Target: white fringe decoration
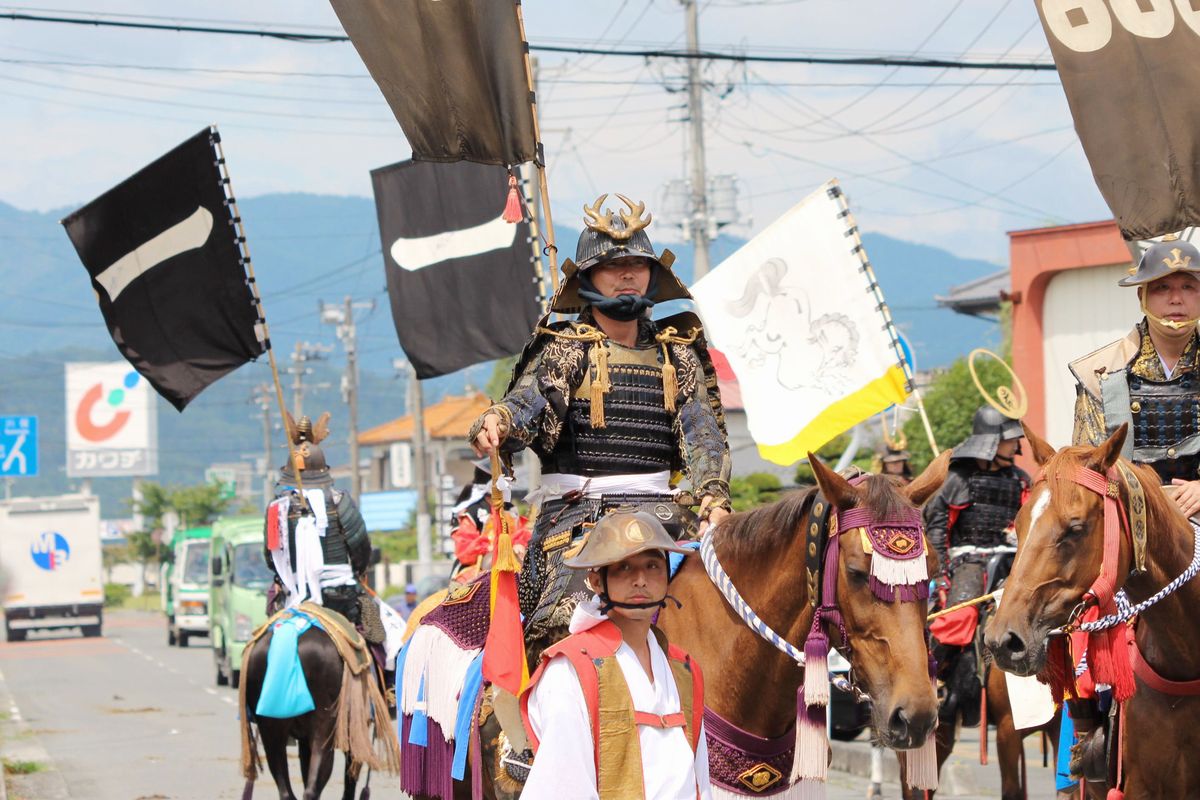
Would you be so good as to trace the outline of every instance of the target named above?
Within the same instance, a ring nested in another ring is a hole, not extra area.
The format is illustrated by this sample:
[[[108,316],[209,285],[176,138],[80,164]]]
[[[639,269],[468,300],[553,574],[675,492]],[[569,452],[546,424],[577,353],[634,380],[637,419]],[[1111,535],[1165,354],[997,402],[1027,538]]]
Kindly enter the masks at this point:
[[[871,560],[871,575],[877,578],[880,582],[892,587],[907,586],[924,583],[928,580],[927,558],[921,557],[902,560],[888,557],[877,548]]]
[[[914,750],[904,751],[907,783],[910,787],[922,790],[936,791],[939,786],[936,749],[936,736],[931,734],[922,746]]]
[[[423,676],[425,688],[424,710],[428,717],[440,725],[445,736],[453,736],[459,700],[469,666],[479,653],[479,649],[463,650],[438,628],[431,625],[420,625],[408,643],[409,650],[404,667],[402,697],[398,698],[401,713],[411,715],[418,707],[418,696]]]
[[[826,796],[826,785],[823,780],[805,779],[796,785],[799,790],[798,795],[801,800],[825,800]]]
[[[828,655],[829,643],[821,631],[818,639],[816,635],[811,635],[805,646],[806,661],[804,667],[803,689],[805,702],[811,705],[826,706],[830,701],[830,682],[828,668]]]

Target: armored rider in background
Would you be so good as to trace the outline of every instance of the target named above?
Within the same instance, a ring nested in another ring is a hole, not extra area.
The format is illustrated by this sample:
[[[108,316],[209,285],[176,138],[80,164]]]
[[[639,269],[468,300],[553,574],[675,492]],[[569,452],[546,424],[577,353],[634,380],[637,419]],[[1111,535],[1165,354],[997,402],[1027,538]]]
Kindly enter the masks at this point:
[[[1200,510],[1200,376],[1197,372],[1198,339],[1197,323],[1200,318],[1200,250],[1190,243],[1170,236],[1148,248],[1131,274],[1119,281],[1121,287],[1136,287],[1144,317],[1125,338],[1069,363],[1077,384],[1073,443],[1097,446],[1124,422],[1131,426],[1122,455],[1130,460],[1153,467],[1164,484],[1177,486],[1175,501],[1188,517]]]
[[[574,602],[558,604],[569,588],[577,592],[584,588],[562,564],[565,551],[589,527],[614,508],[631,504],[659,518],[674,538],[697,533],[696,517],[685,507],[699,501],[699,519],[715,525],[728,513],[731,463],[716,380],[699,319],[689,312],[654,322],[648,314],[654,303],[691,297],[671,268],[675,256],[668,251],[656,255],[645,229],[652,221],[643,206],[618,195],[628,208],[617,217],[602,208],[606,195],[584,209],[587,219],[577,245],[576,260],[563,262],[564,279],[550,307],[555,313],[580,315],[574,321],[540,323],[519,359],[507,393],[477,420],[468,437],[480,456],[498,447],[505,458],[529,446],[540,459],[543,473],[539,511],[520,580],[520,601],[528,639],[548,643],[564,632]],[[673,474],[687,473],[693,494],[686,499],[675,496]]]
[[[268,614],[309,599],[341,614],[361,631],[369,643],[379,645],[385,638],[378,607],[360,583],[370,565],[371,545],[365,523],[350,494],[335,489],[324,454],[319,444],[327,435],[330,415],[327,411],[315,424],[305,415],[297,422],[288,419],[305,495],[302,501],[291,459],[281,468],[275,498],[267,508],[265,528],[266,559],[277,578],[268,597]]]
[[[941,564],[941,580],[946,608],[980,596],[987,592],[987,563],[997,548],[1006,545],[1008,533],[1031,484],[1028,474],[1014,464],[1014,458],[1019,452],[1023,431],[1018,421],[985,404],[974,414],[972,432],[952,453],[948,474],[940,490],[927,505],[924,512],[928,539]],[[968,613],[968,629],[943,630],[936,622],[932,630],[938,642],[936,653],[947,692],[938,710],[941,722],[952,722],[961,711],[963,726],[977,725],[980,713],[979,694],[982,687],[974,645],[974,615]]]

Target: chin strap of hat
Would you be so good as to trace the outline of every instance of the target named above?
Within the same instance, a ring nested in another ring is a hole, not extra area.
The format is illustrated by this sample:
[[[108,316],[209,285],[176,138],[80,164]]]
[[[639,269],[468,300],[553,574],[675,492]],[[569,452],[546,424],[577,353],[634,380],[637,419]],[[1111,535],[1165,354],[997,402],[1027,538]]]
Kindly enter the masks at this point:
[[[668,600],[674,603],[678,609],[682,608],[681,602],[671,594],[666,594],[663,599],[656,601],[650,601],[639,603],[614,602],[608,594],[607,565],[599,570],[601,582],[601,590],[598,594],[601,602],[599,611],[606,614],[614,608],[629,609],[662,609],[666,608]]]
[[[1139,291],[1140,298],[1141,310],[1148,319],[1153,322],[1172,331],[1178,332],[1187,329],[1195,329],[1200,322],[1200,318],[1194,318],[1180,321],[1165,319],[1155,315],[1147,309],[1145,295],[1145,291]]]

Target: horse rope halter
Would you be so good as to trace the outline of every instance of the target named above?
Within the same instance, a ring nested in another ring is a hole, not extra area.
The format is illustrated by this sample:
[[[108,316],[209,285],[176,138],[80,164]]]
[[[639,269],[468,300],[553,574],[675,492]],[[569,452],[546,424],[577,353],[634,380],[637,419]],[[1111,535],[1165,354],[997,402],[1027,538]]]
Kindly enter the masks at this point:
[[[1105,548],[1100,576],[1071,613],[1066,624],[1054,630],[1051,634],[1070,634],[1074,632],[1097,633],[1127,622],[1172,594],[1200,573],[1200,526],[1191,522],[1194,533],[1193,559],[1183,571],[1152,596],[1136,604],[1132,604],[1123,588],[1114,592],[1116,563],[1119,552],[1119,532],[1117,525],[1127,534],[1132,546],[1134,563],[1131,574],[1145,573],[1146,525],[1144,492],[1135,475],[1125,464],[1118,462],[1107,477],[1085,467],[1077,468],[1074,482],[1105,497]],[[1095,591],[1105,578],[1105,568],[1111,563],[1110,589],[1113,611],[1093,621],[1079,621],[1090,606],[1104,606],[1103,596]],[[1130,507],[1127,515],[1119,496],[1118,473],[1124,480],[1130,495]],[[1109,521],[1119,517],[1119,523]]]
[[[849,658],[850,642],[837,601],[837,578],[842,534],[858,530],[863,551],[872,556],[870,583],[873,594],[884,602],[910,602],[928,598],[928,575],[923,521],[920,512],[911,508],[884,522],[872,520],[866,508],[853,508],[843,512],[840,522],[836,510],[818,493],[809,515],[810,522],[806,535],[806,579],[814,618],[802,652],[763,621],[743,598],[718,560],[711,528],[701,540],[700,554],[708,576],[743,622],[766,641],[804,668],[804,679],[798,691],[796,735],[791,782],[806,781],[822,787],[827,775],[826,713],[830,698],[830,683],[864,701],[871,698],[843,676],[828,673],[829,640],[824,631],[827,624],[837,629],[843,652]],[[931,736],[927,745],[906,754],[910,765],[908,772],[910,786],[921,789],[937,789],[936,755]],[[930,654],[929,669],[931,681],[935,679],[936,665]],[[850,480],[852,484],[862,483],[866,476]]]

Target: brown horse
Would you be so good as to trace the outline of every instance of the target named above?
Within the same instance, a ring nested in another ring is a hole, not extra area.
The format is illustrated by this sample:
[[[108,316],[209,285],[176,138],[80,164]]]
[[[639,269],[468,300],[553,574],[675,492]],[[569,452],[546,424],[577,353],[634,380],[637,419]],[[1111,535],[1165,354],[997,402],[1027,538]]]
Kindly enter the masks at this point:
[[[1046,668],[1050,636],[1067,623],[1101,571],[1105,535],[1103,497],[1074,481],[1081,467],[1106,475],[1117,462],[1128,431],[1124,425],[1098,447],[1069,447],[1057,452],[1030,430],[1025,431],[1042,474],[1016,521],[1019,540],[1018,557],[1010,575],[1005,599],[986,630],[985,642],[999,667],[1021,675],[1033,675]],[[1200,745],[1200,730],[1195,722],[1200,711],[1200,698],[1163,693],[1149,687],[1137,671],[1135,695],[1124,705],[1125,729],[1121,736],[1125,795],[1130,798],[1200,797],[1200,763],[1179,756]],[[1161,489],[1156,473],[1148,467],[1121,463],[1135,475],[1144,492],[1146,523],[1145,572],[1133,574],[1134,555],[1129,536],[1120,535],[1115,588],[1124,588],[1133,604],[1149,598],[1186,570],[1192,558],[1195,536],[1189,523]],[[1169,680],[1184,681],[1200,678],[1200,621],[1194,611],[1200,604],[1200,584],[1190,580],[1177,591],[1141,613],[1136,626],[1136,646],[1152,670]],[[1130,486],[1122,476],[1109,484],[1126,510],[1131,508]]]
[[[795,722],[795,699],[804,671],[742,621],[709,578],[699,558],[688,557],[671,585],[671,593],[683,604],[679,610],[669,605],[658,622],[670,640],[692,654],[705,669],[706,706],[749,733],[768,739],[784,735]],[[926,602],[882,602],[869,589],[870,559],[856,537],[840,533],[845,539],[838,564],[837,597],[850,643],[849,659],[856,682],[873,699],[873,726],[885,746],[904,749],[918,748],[932,731],[936,720],[936,697],[929,679],[925,631]],[[787,641],[800,646],[812,622],[813,612],[803,574],[805,535],[817,491],[794,493],[771,505],[732,515],[715,530],[714,543],[720,562],[749,605]],[[854,487],[815,458],[810,459],[822,495],[840,511],[864,505],[875,519],[887,518],[894,510],[918,506],[938,489],[945,477],[946,459],[939,459],[908,487],[897,487],[888,477],[873,475]],[[827,631],[833,643],[838,641],[834,631]]]
[[[783,638],[801,648],[814,617],[805,576],[806,532],[814,520],[814,506],[822,496],[839,511],[864,506],[873,519],[886,519],[899,509],[911,510],[937,491],[945,477],[948,458],[938,459],[911,485],[900,488],[887,477],[871,476],[854,486],[813,457],[811,461],[819,486],[792,494],[772,504],[729,516],[713,533],[716,556],[745,601]],[[704,667],[706,705],[730,723],[759,738],[789,738],[796,721],[797,692],[805,670],[749,628],[711,581],[698,555],[688,555],[672,582],[670,592],[683,606],[668,605],[658,622],[672,642],[682,646]],[[841,532],[836,593],[848,636],[855,684],[873,698],[874,724],[882,744],[907,750],[921,746],[932,732],[936,719],[936,696],[929,677],[924,633],[927,602],[881,602],[870,589],[871,561],[856,532]],[[500,729],[488,694],[482,701],[484,723],[480,726],[482,789],[485,797],[516,800],[522,788],[503,771]],[[454,798],[471,798],[471,768],[464,779],[453,783]],[[835,630],[826,630],[833,644],[840,642]],[[790,763],[780,770],[787,781]]]

